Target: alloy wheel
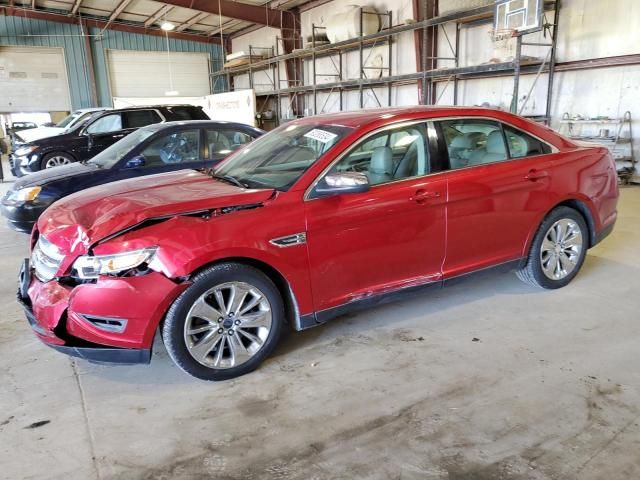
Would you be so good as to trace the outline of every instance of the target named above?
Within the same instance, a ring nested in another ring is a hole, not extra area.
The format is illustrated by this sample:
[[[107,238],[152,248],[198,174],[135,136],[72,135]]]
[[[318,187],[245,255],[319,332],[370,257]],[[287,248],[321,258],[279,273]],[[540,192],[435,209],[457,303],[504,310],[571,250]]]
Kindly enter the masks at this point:
[[[550,227],[546,233],[542,242],[540,253],[540,258],[542,269],[546,277],[552,280],[561,280],[571,274],[578,264],[583,247],[583,236],[580,226],[573,220],[564,218],[557,221]]]
[[[194,302],[189,311],[184,326],[184,340],[190,354],[199,363],[209,368],[222,369],[236,367],[244,363],[261,350],[266,341],[272,326],[272,315],[271,306],[265,294],[254,286],[243,282],[228,282],[214,287],[207,291]]]
[[[58,155],[55,155],[49,158],[48,158],[45,164],[45,168],[50,168],[63,165],[70,164],[71,160],[67,157]]]

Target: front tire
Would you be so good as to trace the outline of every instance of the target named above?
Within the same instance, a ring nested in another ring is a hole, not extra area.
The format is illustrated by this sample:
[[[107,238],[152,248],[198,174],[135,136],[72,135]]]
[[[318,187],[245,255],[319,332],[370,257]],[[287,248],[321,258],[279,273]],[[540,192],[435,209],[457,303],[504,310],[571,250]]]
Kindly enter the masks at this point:
[[[167,350],[174,363],[188,374],[203,380],[218,381],[237,377],[255,370],[274,348],[279,338],[285,318],[283,302],[277,287],[264,273],[252,267],[236,263],[223,263],[205,269],[193,278],[192,285],[179,296],[169,309],[162,330],[162,336]]]
[[[547,216],[540,226],[532,244],[525,267],[516,272],[518,278],[531,285],[547,289],[556,289],[566,286],[578,273],[584,262],[589,243],[589,232],[584,218],[574,209],[567,207],[558,207]]]
[[[66,153],[62,152],[56,152],[45,155],[41,162],[41,170],[52,168],[58,166],[65,165],[75,162],[74,158],[70,155]]]

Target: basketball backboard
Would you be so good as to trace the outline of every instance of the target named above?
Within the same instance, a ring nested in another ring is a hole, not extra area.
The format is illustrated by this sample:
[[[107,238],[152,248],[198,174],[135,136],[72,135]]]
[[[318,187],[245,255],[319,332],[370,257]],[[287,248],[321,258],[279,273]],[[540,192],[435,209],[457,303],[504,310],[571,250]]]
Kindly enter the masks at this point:
[[[542,29],[542,24],[543,6],[544,0],[496,0],[495,6],[494,25],[494,31],[501,31],[514,30],[520,35]]]

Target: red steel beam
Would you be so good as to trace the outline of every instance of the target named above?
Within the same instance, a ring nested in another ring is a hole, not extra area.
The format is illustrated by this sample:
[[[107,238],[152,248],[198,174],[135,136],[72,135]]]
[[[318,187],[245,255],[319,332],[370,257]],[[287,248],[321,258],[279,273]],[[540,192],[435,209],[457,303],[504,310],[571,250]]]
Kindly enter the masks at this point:
[[[416,64],[416,71],[428,70],[432,70],[436,68],[437,62],[436,58],[427,58],[437,56],[437,27],[430,27],[426,29],[426,51],[423,50],[424,38],[424,29],[414,30],[414,37]],[[438,14],[438,0],[413,0],[413,5],[414,19],[419,22],[436,17]],[[423,85],[422,81],[418,81],[418,95],[419,103],[423,103],[424,96]],[[436,94],[435,89],[432,89],[431,96],[427,101],[431,104],[436,103]]]
[[[158,29],[148,29],[141,25],[140,26],[115,22],[108,23],[107,21],[92,19],[85,19],[87,27],[97,28],[101,30],[108,26],[109,30],[121,31],[125,32],[164,37],[166,33],[171,38],[211,44],[221,44],[220,38],[186,33],[182,32],[168,32]],[[49,12],[5,6],[0,6],[0,14],[8,16],[16,16],[68,24],[78,24],[78,19],[64,14],[60,14]]]
[[[226,0],[162,0],[163,3],[179,7],[191,9],[240,20],[276,28],[293,28],[295,15],[293,12]]]

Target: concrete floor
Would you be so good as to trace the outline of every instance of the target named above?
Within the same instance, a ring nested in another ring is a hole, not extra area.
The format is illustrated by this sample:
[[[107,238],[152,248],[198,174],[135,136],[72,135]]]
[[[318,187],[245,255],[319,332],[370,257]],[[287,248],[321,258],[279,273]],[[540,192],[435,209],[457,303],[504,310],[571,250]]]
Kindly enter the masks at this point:
[[[489,274],[410,300],[348,316],[312,331],[288,335],[274,354],[257,372],[236,380],[215,384],[200,382],[180,373],[158,343],[150,366],[108,367],[72,360],[45,347],[33,335],[14,299],[19,261],[27,252],[26,237],[0,226],[0,370],[0,478],[89,478],[344,479],[575,479],[640,479],[640,208],[640,187],[623,189],[619,222],[613,235],[589,253],[583,271],[571,285],[559,291],[538,291],[519,282],[513,274]]]

